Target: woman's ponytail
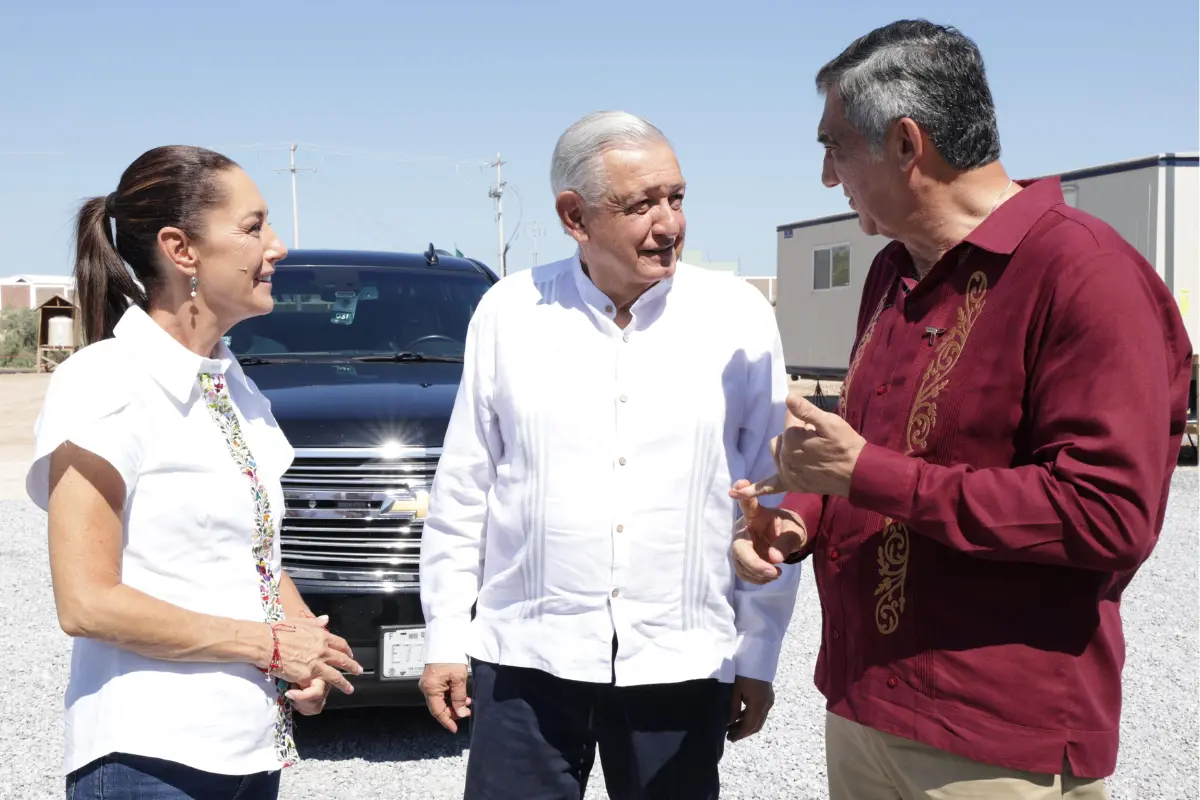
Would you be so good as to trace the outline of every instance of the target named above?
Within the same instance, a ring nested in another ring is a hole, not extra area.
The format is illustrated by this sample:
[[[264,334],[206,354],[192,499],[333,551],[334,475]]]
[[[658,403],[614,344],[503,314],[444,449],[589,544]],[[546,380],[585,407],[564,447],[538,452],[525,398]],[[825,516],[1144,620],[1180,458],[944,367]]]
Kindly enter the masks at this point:
[[[111,337],[116,324],[131,302],[146,308],[145,290],[136,283],[116,248],[106,197],[93,197],[84,202],[77,217],[76,256],[74,272],[84,343],[90,343]]]

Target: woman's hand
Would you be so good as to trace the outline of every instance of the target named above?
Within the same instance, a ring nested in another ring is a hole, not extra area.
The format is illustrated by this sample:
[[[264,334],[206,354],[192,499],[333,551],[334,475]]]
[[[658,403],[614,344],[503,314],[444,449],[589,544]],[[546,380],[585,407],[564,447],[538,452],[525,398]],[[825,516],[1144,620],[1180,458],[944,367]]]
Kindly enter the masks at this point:
[[[304,715],[309,716],[319,714],[323,710],[331,686],[323,680],[318,677],[306,686],[292,684],[286,695],[291,701],[295,710]]]
[[[335,686],[346,694],[353,693],[353,687],[338,670],[340,669],[355,675],[362,674],[362,668],[353,658],[352,650],[343,638],[330,633],[324,626],[328,620],[327,615],[315,618],[298,618],[274,624],[273,629],[278,640],[279,662],[270,674],[302,687],[311,687],[315,681],[320,680],[331,686]]]

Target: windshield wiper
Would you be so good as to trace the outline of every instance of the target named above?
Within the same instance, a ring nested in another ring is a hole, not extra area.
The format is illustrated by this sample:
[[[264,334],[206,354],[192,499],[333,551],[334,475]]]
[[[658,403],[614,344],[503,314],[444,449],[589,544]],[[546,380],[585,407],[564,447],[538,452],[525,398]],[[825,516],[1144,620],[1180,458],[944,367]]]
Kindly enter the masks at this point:
[[[393,353],[368,355],[353,357],[349,360],[361,362],[382,362],[405,363],[438,362],[463,363],[463,357],[451,355],[431,355],[422,353],[405,351]]]
[[[293,357],[270,357],[248,356],[239,356],[237,359],[239,364],[243,366],[253,366],[273,364],[296,363],[302,363],[312,360],[310,359]]]

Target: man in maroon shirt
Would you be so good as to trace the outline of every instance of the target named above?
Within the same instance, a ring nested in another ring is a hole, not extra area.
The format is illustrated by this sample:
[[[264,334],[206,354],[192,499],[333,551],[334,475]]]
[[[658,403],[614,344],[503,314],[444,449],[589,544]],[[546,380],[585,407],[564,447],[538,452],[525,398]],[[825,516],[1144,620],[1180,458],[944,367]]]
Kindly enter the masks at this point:
[[[1013,182],[1002,167],[993,103],[979,52],[972,41],[951,28],[904,20],[870,32],[819,71],[816,84],[827,99],[817,138],[825,147],[823,183],[842,187],[865,232],[894,239],[876,257],[866,280],[854,344],[836,415],[793,399],[791,424],[776,442],[777,476],[759,484],[737,483],[746,528],[734,546],[739,575],[760,582],[774,579],[780,562],[811,557],[821,600],[824,631],[814,680],[827,699],[826,745],[831,798],[1103,798],[1117,758],[1124,644],[1119,613],[1120,596],[1157,541],[1184,428],[1192,353],[1176,303],[1146,260],[1108,225],[1065,204],[1058,179]],[[758,506],[755,496],[788,491],[779,510]]]

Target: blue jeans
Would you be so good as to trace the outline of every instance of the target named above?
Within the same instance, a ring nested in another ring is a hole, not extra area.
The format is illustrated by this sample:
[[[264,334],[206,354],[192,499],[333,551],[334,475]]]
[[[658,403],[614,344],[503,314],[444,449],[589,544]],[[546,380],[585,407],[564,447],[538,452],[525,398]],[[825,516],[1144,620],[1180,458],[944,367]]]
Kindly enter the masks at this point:
[[[66,800],[277,800],[280,782],[280,771],[275,771],[243,776],[224,775],[206,772],[165,760],[125,754],[112,754],[96,760],[68,775],[66,779]]]

